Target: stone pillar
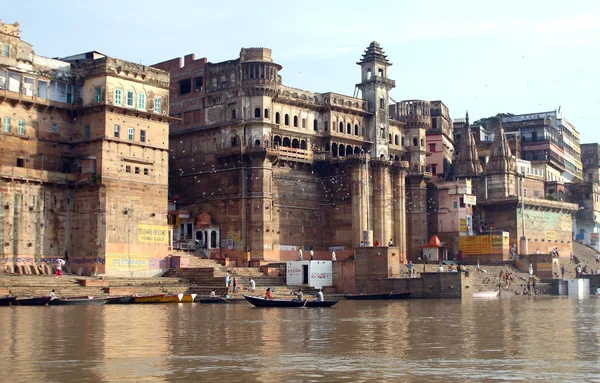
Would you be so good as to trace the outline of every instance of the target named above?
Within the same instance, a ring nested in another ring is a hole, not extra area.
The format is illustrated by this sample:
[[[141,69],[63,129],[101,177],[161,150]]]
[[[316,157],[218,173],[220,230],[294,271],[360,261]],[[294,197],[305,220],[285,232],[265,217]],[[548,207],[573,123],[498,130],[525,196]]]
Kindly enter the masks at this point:
[[[207,235],[207,241],[208,239],[207,245],[207,249],[212,249],[212,240],[211,242],[212,236],[212,229],[209,229],[206,231]]]
[[[351,170],[352,188],[352,219],[353,247],[359,247],[361,242],[363,239],[363,233],[367,228],[367,216],[366,179],[366,172],[364,162],[364,160]]]
[[[421,246],[425,245],[428,239],[427,220],[427,204],[426,185],[422,175],[416,175],[409,176],[409,183],[408,187],[406,212],[407,250],[407,259],[416,262],[421,253]]]
[[[388,242],[393,235],[392,228],[392,201],[393,199],[389,166],[389,162],[385,160],[376,161],[373,171],[374,176],[373,189],[373,220],[374,240],[378,240],[384,247]]]
[[[216,248],[220,248],[220,230],[215,230],[216,234]]]
[[[394,170],[393,176],[394,194],[394,236],[395,244],[399,249],[401,260],[406,260],[406,201],[406,187],[405,182],[406,172],[404,168],[400,167]]]

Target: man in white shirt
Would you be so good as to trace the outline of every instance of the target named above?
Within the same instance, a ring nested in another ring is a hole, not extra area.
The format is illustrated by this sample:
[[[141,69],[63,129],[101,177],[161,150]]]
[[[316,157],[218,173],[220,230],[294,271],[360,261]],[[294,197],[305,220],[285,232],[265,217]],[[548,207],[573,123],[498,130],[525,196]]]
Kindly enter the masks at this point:
[[[440,264],[438,268],[438,272],[443,272],[444,270],[443,266]]]
[[[63,277],[62,268],[65,263],[65,261],[61,259],[59,259],[57,260],[56,273],[56,278],[61,278]]]
[[[336,255],[335,251],[332,251],[332,261],[337,261],[336,256]]]
[[[324,296],[321,290],[319,290],[317,294],[317,298],[316,301],[322,301],[320,302],[324,301]]]
[[[52,289],[52,290],[49,296],[50,296],[50,300],[54,300],[58,298],[56,297],[55,293],[55,289]]]
[[[303,260],[303,254],[302,249],[298,249],[298,260],[301,261]]]
[[[252,279],[250,279],[249,282],[249,286],[248,288],[250,292],[254,292],[255,290],[255,281]]]
[[[216,294],[214,289],[213,289],[210,294],[210,297],[208,298],[212,299],[216,298]]]
[[[314,252],[311,248],[310,253],[310,260],[312,261],[314,257]]]

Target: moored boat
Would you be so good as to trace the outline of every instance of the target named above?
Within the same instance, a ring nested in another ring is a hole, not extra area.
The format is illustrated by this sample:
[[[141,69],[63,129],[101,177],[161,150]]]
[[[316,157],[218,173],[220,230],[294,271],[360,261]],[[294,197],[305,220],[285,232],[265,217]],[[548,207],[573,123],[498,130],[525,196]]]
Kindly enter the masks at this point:
[[[164,296],[164,294],[160,294],[156,295],[133,295],[131,296],[132,300],[132,303],[158,303]]]
[[[255,297],[243,295],[245,299],[256,307],[267,307],[300,308],[304,307],[308,308],[323,307],[331,307],[337,303],[338,303],[338,300],[327,300],[323,301],[307,300],[302,301],[294,300],[266,299],[259,297]]]
[[[491,290],[493,291],[474,292],[473,295],[474,298],[495,298],[499,296],[499,291],[497,290]]]
[[[192,303],[194,302],[197,295],[198,294],[178,294],[179,298],[181,303]]]
[[[159,301],[158,299],[158,303],[180,303],[180,299],[179,295],[164,295]]]
[[[99,305],[106,304],[109,298],[99,297],[85,297],[83,298],[59,298],[50,300],[49,305],[53,306],[56,305]]]
[[[8,306],[15,305],[16,303],[16,297],[0,297],[0,306]]]
[[[224,298],[220,297],[215,297],[213,298],[201,298],[195,300],[203,304],[213,304],[230,303],[230,301]]]
[[[344,295],[344,298],[350,300],[396,300],[407,299],[411,297],[411,292],[406,292],[404,293],[396,293],[374,294],[350,294]]]
[[[51,298],[49,296],[45,297],[35,297],[21,298],[17,298],[15,302],[16,305],[25,306],[42,306],[48,304]]]
[[[132,302],[132,296],[108,296],[107,299],[107,304],[127,304]]]

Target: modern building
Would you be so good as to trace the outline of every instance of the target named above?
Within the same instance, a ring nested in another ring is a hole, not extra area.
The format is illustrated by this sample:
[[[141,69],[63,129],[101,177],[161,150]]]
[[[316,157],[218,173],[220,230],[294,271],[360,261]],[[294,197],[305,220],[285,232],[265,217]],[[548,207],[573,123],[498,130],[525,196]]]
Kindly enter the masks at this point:
[[[2,49],[0,59],[0,190],[0,259],[6,267],[36,265],[55,262],[59,257],[65,259],[72,272],[117,275],[153,275],[165,268],[168,246],[167,206],[168,194],[168,171],[169,75],[161,70],[109,57],[97,52],[90,52],[60,59],[53,59],[36,55],[31,45],[20,39],[19,24],[0,23],[0,42]]]
[[[453,161],[454,149],[454,134],[453,123],[449,115],[449,111],[446,105],[440,101],[431,101],[431,129],[427,130],[427,134],[426,138],[428,151],[427,164],[432,174],[432,178],[431,182],[436,182],[440,179],[446,179],[449,175]]]
[[[358,87],[360,98],[334,93],[316,93],[284,85],[281,74],[282,66],[273,61],[271,49],[262,48],[243,48],[236,59],[215,63],[191,55],[153,65],[171,73],[171,116],[176,118],[170,129],[170,193],[178,198],[178,207],[190,212],[192,218],[206,212],[220,229],[221,255],[241,261],[246,254],[252,262],[296,260],[298,248],[313,249],[315,257],[330,258],[330,249],[335,249],[338,259],[344,259],[362,244],[386,243],[391,239],[399,247],[400,257],[416,258],[428,238],[426,195],[426,184],[433,176],[427,165],[426,131],[432,128],[432,107],[429,101],[413,100],[390,103],[390,92],[397,84],[387,76],[391,63],[378,43],[374,42],[368,46],[358,64],[360,68]],[[192,227],[191,233],[181,233],[176,225],[174,237],[179,241],[203,243],[202,234]],[[447,110],[441,119],[450,128]]]

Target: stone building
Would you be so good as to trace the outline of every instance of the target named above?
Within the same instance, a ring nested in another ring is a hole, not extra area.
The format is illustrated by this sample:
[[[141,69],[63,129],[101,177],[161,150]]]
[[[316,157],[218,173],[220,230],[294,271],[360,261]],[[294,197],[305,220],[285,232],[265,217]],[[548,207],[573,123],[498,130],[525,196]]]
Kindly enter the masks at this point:
[[[169,75],[161,70],[109,57],[97,52],[90,52],[60,59],[53,59],[36,55],[31,45],[20,39],[19,24],[0,23],[0,120],[0,259],[6,266],[51,263],[60,258],[69,260],[67,264],[74,272],[138,275],[153,274],[164,268],[168,247],[167,205],[168,171]]]
[[[388,75],[389,62],[379,43],[371,42],[360,59],[359,98],[333,93],[314,93],[284,85],[280,73],[283,67],[273,61],[271,49],[262,48],[244,48],[237,59],[216,63],[190,55],[153,65],[171,73],[171,116],[179,119],[170,125],[170,193],[178,198],[178,206],[191,212],[193,217],[206,212],[220,228],[221,243],[228,242],[228,249],[221,247],[221,255],[240,260],[245,252],[255,261],[294,260],[298,248],[313,249],[316,259],[330,258],[330,249],[335,249],[339,260],[349,256],[360,244],[387,243],[391,238],[402,254],[415,259],[428,238],[426,199],[426,183],[433,177],[426,163],[426,133],[433,123],[429,101],[413,100],[391,103],[389,94],[396,84]],[[190,236],[184,235],[184,241],[197,240],[193,231]]]

